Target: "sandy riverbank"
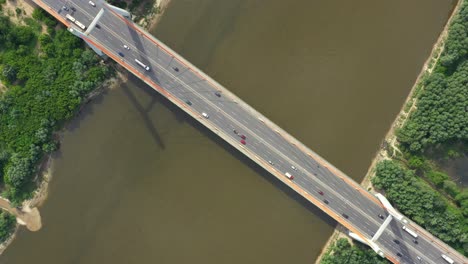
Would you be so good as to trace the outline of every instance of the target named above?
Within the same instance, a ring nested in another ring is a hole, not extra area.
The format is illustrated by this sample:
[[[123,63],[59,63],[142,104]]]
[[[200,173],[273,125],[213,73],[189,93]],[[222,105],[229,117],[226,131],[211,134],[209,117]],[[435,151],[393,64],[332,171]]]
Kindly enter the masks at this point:
[[[423,65],[422,69],[415,81],[411,89],[409,94],[396,118],[384,138],[380,147],[372,161],[370,166],[366,174],[361,183],[363,187],[370,191],[373,191],[373,187],[370,180],[375,176],[376,165],[382,160],[391,159],[396,153],[401,152],[398,148],[398,144],[395,132],[404,125],[407,119],[416,108],[416,102],[415,93],[420,85],[423,76],[432,72],[443,50],[449,27],[454,17],[458,12],[464,0],[459,0],[452,12],[447,22],[433,47],[430,55]],[[319,264],[322,258],[333,244],[340,238],[347,237],[351,244],[354,242],[348,236],[342,233],[348,231],[339,224],[323,248],[315,263]]]

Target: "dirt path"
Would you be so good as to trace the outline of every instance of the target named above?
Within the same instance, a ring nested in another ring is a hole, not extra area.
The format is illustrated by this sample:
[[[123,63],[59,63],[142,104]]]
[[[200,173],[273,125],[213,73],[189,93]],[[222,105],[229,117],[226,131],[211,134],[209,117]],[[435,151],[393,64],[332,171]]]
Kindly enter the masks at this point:
[[[413,111],[417,109],[416,105],[417,101],[415,97],[415,93],[422,79],[425,74],[431,74],[442,53],[448,33],[449,27],[455,15],[458,14],[460,7],[465,0],[459,0],[452,12],[444,28],[433,47],[430,55],[426,61],[412,88],[399,113],[386,134],[380,148],[373,159],[364,179],[362,180],[361,185],[368,190],[372,192],[373,188],[371,183],[371,179],[375,174],[375,169],[378,162],[394,157],[396,153],[401,153],[395,133],[396,130],[404,125]],[[339,238],[346,237],[352,242],[350,238],[342,233],[347,231],[343,227],[339,225],[324,246],[321,253],[314,263],[319,264],[324,255],[328,250]],[[410,103],[411,107],[407,107]],[[425,88],[422,86],[421,90]]]

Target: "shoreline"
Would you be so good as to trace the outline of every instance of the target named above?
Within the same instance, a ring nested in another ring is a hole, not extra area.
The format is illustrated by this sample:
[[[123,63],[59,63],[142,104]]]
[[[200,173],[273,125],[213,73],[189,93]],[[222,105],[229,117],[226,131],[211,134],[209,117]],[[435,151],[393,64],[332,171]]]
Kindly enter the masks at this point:
[[[366,174],[360,184],[369,191],[373,191],[371,180],[375,175],[375,168],[378,163],[383,160],[390,159],[395,155],[395,151],[401,153],[397,146],[397,141],[395,131],[403,126],[410,115],[416,108],[416,104],[417,100],[415,96],[419,91],[422,78],[427,74],[431,73],[444,49],[445,41],[448,35],[449,28],[454,17],[458,12],[464,0],[458,0],[449,17],[443,29],[439,35],[431,50],[430,54],[424,63],[421,70],[416,79],[410,91],[401,108],[381,142],[380,146],[371,162]],[[347,238],[352,245],[354,241],[342,231],[346,231],[339,223],[323,247],[319,255],[314,263],[319,264],[322,259],[339,238]],[[393,152],[391,156],[389,156],[389,152]]]
[[[42,161],[37,165],[38,171],[34,177],[34,181],[39,181],[37,187],[33,193],[32,198],[23,201],[20,209],[12,207],[10,201],[0,195],[0,208],[15,216],[17,223],[9,238],[0,244],[0,256],[16,238],[20,226],[26,226],[29,231],[35,232],[41,229],[42,223],[39,208],[44,204],[48,197],[48,186],[53,177],[53,153],[45,154]],[[108,67],[115,68],[116,76],[111,77],[105,81],[97,88],[89,94],[78,109],[76,113],[71,120],[66,121],[63,128],[53,134],[53,137],[60,138],[68,123],[80,116],[82,109],[96,97],[105,91],[114,89],[128,80],[128,73],[121,68],[114,62],[110,60]],[[156,27],[169,4],[172,0],[156,0],[155,7],[160,11],[151,15],[147,19],[148,30]],[[22,2],[26,5],[30,5],[34,8],[39,8],[26,0],[24,1],[18,1],[18,3]],[[100,63],[105,63],[103,58]]]

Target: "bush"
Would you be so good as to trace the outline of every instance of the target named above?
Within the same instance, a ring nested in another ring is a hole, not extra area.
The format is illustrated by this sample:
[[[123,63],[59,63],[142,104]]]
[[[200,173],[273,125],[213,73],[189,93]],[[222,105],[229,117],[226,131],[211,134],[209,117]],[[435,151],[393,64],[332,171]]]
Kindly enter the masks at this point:
[[[448,194],[453,198],[455,198],[461,191],[458,187],[453,181],[449,180],[445,180],[443,183],[443,188],[447,194]]]
[[[16,225],[16,221],[14,216],[10,214],[3,211],[1,211],[0,214],[0,243],[4,242],[12,233],[14,230]]]
[[[425,174],[428,179],[434,184],[439,187],[442,187],[443,183],[449,178],[448,175],[442,172],[432,170]]]
[[[347,239],[341,238],[334,244],[324,256],[320,263],[323,264],[387,264],[391,262],[379,256],[372,250],[367,247],[363,247],[360,243],[356,246],[351,246]]]

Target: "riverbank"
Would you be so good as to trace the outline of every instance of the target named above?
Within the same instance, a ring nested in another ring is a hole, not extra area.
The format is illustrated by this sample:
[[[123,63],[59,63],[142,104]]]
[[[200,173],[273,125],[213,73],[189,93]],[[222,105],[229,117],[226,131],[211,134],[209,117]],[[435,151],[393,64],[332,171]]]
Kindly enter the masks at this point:
[[[171,1],[172,0],[155,0],[154,5],[146,10],[144,9],[145,3],[141,3],[139,7],[134,9],[142,14],[136,14],[133,21],[143,28],[147,30],[151,30],[157,25],[164,13]]]
[[[454,17],[459,12],[461,5],[462,7],[463,0],[459,0],[453,9],[442,31],[432,49],[430,55],[423,65],[422,69],[415,81],[408,96],[402,106],[394,121],[391,125],[382,142],[374,158],[373,158],[365,176],[361,182],[361,185],[369,191],[374,191],[371,181],[371,179],[375,176],[376,166],[380,161],[391,159],[397,155],[401,154],[395,133],[399,128],[403,127],[411,113],[416,109],[417,95],[423,88],[422,85],[422,81],[424,77],[432,72],[444,49],[445,41],[447,38],[449,28]],[[339,239],[345,237],[352,243],[355,242],[346,235],[342,233],[347,231],[340,226],[337,227],[324,246],[315,263],[319,264],[325,255],[336,242]]]

